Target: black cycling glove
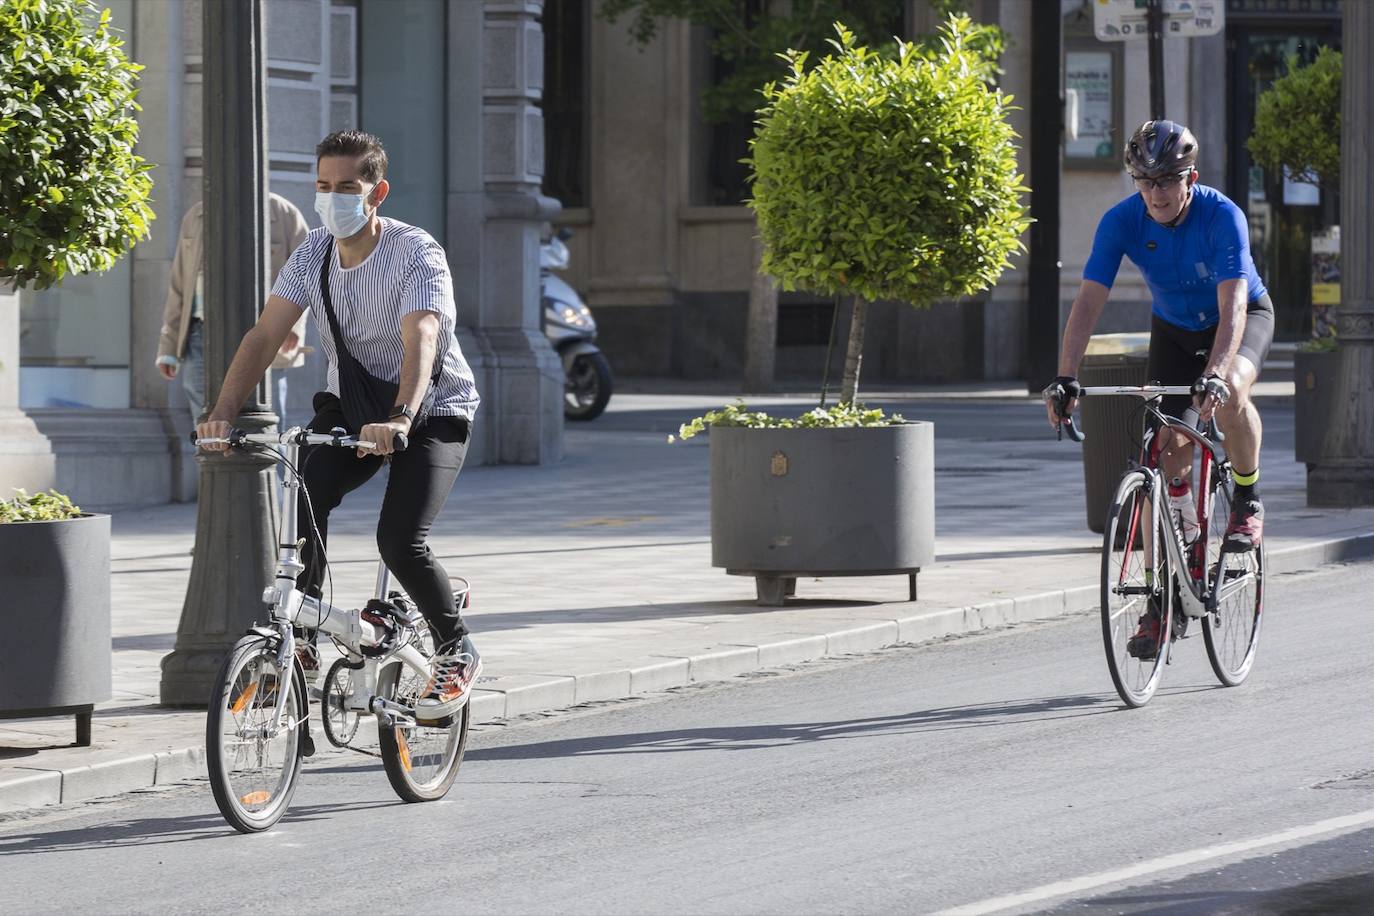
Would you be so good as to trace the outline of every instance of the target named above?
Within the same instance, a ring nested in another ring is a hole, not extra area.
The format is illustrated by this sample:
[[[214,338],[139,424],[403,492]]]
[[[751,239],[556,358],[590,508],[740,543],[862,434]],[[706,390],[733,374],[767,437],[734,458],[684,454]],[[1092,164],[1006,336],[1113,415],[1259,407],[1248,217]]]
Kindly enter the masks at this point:
[[[1211,395],[1215,397],[1219,405],[1223,405],[1228,401],[1230,394],[1229,387],[1223,378],[1215,374],[1211,374],[1199,378],[1194,384],[1192,388],[1194,395],[1202,398]]]
[[[1068,401],[1081,395],[1082,387],[1076,378],[1072,377],[1061,376],[1055,378],[1043,391],[1044,398],[1055,405],[1056,412],[1061,418],[1067,414]]]

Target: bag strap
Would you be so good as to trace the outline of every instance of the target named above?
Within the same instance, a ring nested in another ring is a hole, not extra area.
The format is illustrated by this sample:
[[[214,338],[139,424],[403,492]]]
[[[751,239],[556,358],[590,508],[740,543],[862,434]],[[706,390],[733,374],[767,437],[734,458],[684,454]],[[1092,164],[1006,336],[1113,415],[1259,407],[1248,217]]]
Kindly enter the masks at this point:
[[[333,239],[331,235],[327,240],[319,279],[322,298],[335,345],[337,358],[341,363],[346,359],[352,362],[357,362],[344,344],[343,338],[337,317],[332,305],[329,278],[329,264],[333,251]]]
[[[339,360],[342,362],[345,357],[357,365],[361,366],[344,345],[343,338],[338,320],[332,305],[329,277],[330,260],[333,252],[333,239],[332,234],[327,240],[319,279],[322,298]],[[441,376],[449,345],[453,332],[450,332],[441,349],[437,349],[430,384],[436,387]]]

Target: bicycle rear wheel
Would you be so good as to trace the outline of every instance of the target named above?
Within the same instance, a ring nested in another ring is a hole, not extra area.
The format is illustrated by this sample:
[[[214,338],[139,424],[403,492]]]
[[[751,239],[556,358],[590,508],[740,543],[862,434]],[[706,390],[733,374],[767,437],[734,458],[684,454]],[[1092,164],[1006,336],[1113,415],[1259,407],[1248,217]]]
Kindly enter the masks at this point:
[[[379,746],[388,780],[400,798],[408,802],[432,801],[444,797],[455,780],[462,760],[470,723],[470,707],[466,705],[444,726],[398,725],[390,727],[379,723]],[[385,667],[378,680],[377,695],[412,708],[424,692],[428,681],[399,661]]]
[[[1104,646],[1112,680],[1120,697],[1130,707],[1142,707],[1156,692],[1170,650],[1173,609],[1173,589],[1168,587],[1171,575],[1164,539],[1170,535],[1161,513],[1153,512],[1150,478],[1144,471],[1134,470],[1121,477],[1105,527],[1101,576],[1101,610]],[[1152,615],[1158,622],[1155,657],[1140,659],[1132,655],[1127,645],[1136,632]]]
[[[1233,485],[1231,479],[1213,479],[1210,486],[1207,538],[1207,573],[1212,593],[1219,595],[1215,609],[1205,618],[1204,639],[1210,664],[1220,682],[1227,687],[1237,686],[1245,680],[1253,665],[1259,642],[1262,618],[1264,559],[1263,543],[1255,550],[1242,553],[1223,552],[1221,548],[1231,513]]]
[[[303,747],[300,734],[306,707],[302,678],[296,675],[294,663],[283,669],[278,665],[277,652],[268,640],[252,634],[239,640],[221,665],[209,706],[206,729],[207,767],[215,802],[228,823],[240,832],[251,833],[269,829],[287,810],[300,773]],[[273,735],[279,692],[284,691],[283,727]]]

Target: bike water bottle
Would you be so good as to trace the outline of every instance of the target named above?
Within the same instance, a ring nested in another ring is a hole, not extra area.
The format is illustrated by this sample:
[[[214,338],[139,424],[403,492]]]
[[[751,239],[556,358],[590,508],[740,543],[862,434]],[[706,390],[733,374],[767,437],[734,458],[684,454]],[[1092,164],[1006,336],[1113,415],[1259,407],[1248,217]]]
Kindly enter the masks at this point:
[[[1185,546],[1190,544],[1197,539],[1199,532],[1199,525],[1190,487],[1180,477],[1174,477],[1167,486],[1168,499],[1170,507],[1179,523],[1179,527]]]

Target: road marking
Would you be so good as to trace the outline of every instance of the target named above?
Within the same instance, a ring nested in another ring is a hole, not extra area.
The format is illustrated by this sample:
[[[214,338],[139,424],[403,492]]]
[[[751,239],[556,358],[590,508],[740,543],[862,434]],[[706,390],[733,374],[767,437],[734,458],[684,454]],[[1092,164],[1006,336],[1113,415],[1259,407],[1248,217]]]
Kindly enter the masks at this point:
[[[1320,821],[1268,835],[1169,855],[1145,861],[1125,868],[1056,882],[1022,892],[1003,896],[940,911],[936,916],[983,916],[1013,907],[1040,903],[1053,898],[1074,894],[1172,869],[1193,865],[1215,859],[1331,833],[1345,832],[1374,823],[1374,808],[1360,813]]]

